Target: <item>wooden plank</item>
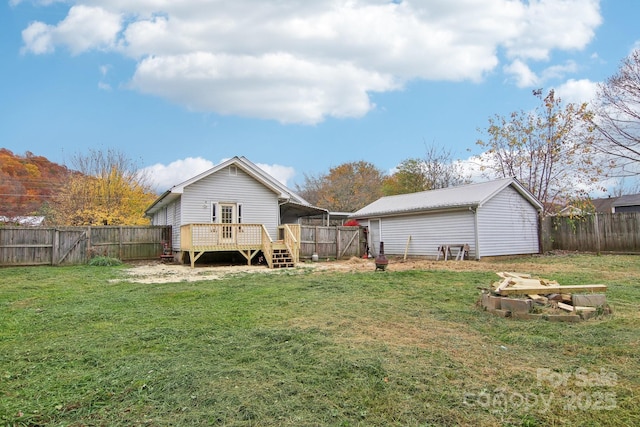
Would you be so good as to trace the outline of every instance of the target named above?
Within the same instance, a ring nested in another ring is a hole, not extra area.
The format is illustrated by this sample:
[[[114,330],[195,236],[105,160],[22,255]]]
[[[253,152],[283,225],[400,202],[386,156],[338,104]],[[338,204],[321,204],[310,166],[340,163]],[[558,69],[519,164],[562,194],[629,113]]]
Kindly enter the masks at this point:
[[[571,305],[560,302],[557,303],[558,308],[562,309],[569,312],[573,312],[574,311],[574,307]]]
[[[409,247],[411,239],[411,235],[409,235],[405,246],[405,250],[404,254],[403,261],[406,261]]]
[[[544,304],[548,303],[549,299],[546,297],[536,294],[528,294],[527,296],[533,300],[537,302],[544,303]]]
[[[503,278],[508,278],[506,277],[513,278],[521,278],[530,279],[532,275],[523,273],[507,272],[498,272],[497,275]]]
[[[497,293],[501,293],[501,291],[509,286],[512,282],[511,278],[507,277],[496,287],[495,292]]]
[[[574,311],[593,312],[594,312],[598,309],[596,307],[580,306],[572,306],[574,307]]]
[[[541,279],[511,279],[515,282],[512,286],[524,287],[525,286],[542,286],[559,285],[558,281],[552,281]]]
[[[499,293],[502,295],[514,295],[518,294],[522,295],[531,294],[543,294],[560,293],[583,292],[605,292],[607,288],[607,285],[596,284],[591,285],[563,285],[535,286],[509,287],[501,289]]]

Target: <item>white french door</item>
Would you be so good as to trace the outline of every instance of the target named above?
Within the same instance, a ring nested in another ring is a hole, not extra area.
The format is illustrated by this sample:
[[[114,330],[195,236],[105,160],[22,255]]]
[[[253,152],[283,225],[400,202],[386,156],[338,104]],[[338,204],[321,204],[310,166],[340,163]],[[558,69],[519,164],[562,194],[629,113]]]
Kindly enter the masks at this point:
[[[236,222],[236,204],[226,204],[222,203],[219,205],[220,209],[220,222],[223,224],[232,224]],[[235,228],[231,225],[227,225],[222,227],[221,242],[226,243],[235,242]]]

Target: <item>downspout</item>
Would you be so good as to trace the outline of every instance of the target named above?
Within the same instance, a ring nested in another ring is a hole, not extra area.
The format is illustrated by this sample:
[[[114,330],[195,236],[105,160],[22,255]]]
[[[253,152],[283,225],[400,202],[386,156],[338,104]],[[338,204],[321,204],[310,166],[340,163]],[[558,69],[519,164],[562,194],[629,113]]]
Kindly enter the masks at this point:
[[[278,209],[277,213],[278,215],[277,220],[277,224],[278,228],[281,224],[282,226],[281,210],[282,206],[288,203],[291,199],[289,198],[283,198],[279,199],[284,201],[278,201]]]
[[[480,248],[479,237],[478,218],[477,211],[478,207],[470,207],[469,210],[473,213],[474,217],[474,226],[475,248],[475,258],[478,262],[480,259]]]

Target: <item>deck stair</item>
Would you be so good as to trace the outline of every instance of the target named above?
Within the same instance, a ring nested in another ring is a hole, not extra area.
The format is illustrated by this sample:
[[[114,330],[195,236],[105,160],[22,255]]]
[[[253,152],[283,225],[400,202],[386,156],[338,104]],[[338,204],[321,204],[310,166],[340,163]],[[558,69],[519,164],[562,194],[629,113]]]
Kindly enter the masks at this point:
[[[295,263],[291,254],[287,247],[283,245],[274,245],[273,249],[272,258],[272,268],[288,268],[295,267]]]

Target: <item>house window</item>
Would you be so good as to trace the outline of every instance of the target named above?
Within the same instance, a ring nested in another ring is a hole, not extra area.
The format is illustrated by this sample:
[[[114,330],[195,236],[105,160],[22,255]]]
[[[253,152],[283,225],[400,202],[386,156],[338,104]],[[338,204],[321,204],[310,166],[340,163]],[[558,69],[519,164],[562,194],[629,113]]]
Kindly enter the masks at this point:
[[[237,223],[242,223],[242,204],[238,204],[237,207]]]

